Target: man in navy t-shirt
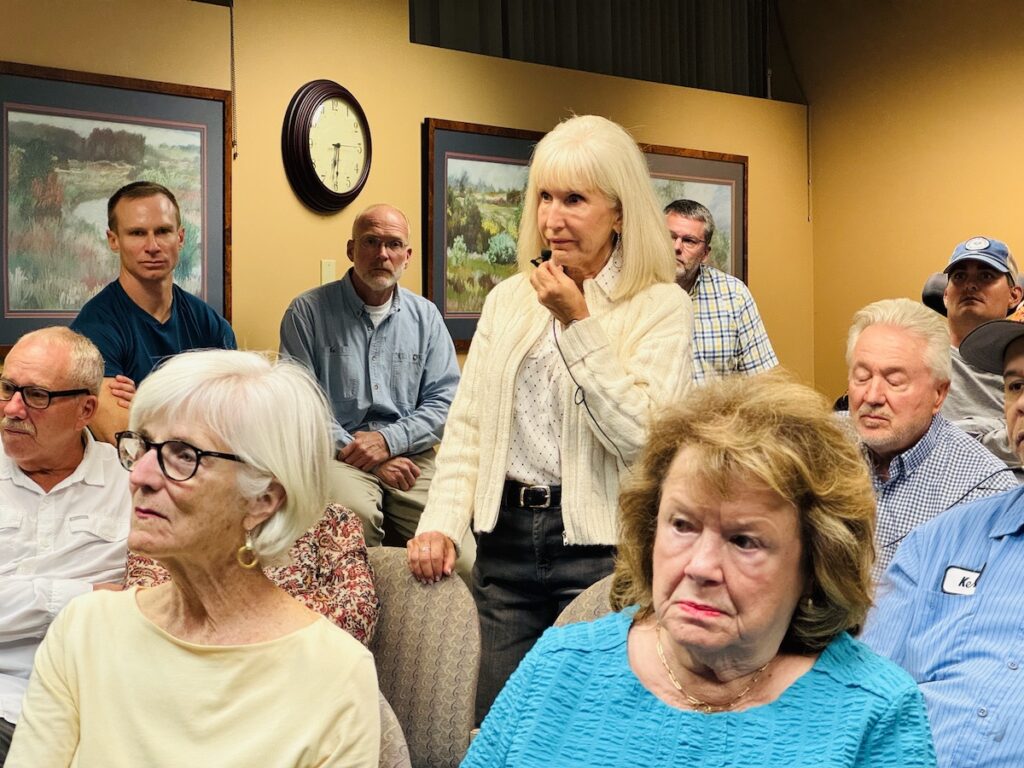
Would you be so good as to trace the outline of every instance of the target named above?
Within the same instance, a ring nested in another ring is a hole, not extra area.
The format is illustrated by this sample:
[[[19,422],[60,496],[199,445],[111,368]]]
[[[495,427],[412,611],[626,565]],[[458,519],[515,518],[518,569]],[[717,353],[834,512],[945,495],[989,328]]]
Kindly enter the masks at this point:
[[[84,305],[71,327],[89,338],[99,349],[105,362],[105,377],[97,413],[90,427],[98,439],[114,442],[113,434],[127,427],[128,406],[136,386],[162,359],[190,349],[211,348],[235,349],[237,341],[229,324],[203,301],[173,284],[173,275],[185,237],[178,204],[170,190],[153,182],[137,181],[120,188],[108,201],[108,245],[121,259],[120,276]]]

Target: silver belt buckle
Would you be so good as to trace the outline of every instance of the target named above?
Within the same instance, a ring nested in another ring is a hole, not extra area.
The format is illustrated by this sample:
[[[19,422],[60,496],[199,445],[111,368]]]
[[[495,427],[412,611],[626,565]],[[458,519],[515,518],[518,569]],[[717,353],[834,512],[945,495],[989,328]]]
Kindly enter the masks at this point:
[[[551,504],[551,491],[549,486],[541,485],[535,485],[533,486],[525,486],[520,488],[519,497],[519,505],[523,508],[550,508]],[[531,504],[527,505],[525,501],[525,493],[532,490],[542,490],[545,495],[545,501],[541,504]]]

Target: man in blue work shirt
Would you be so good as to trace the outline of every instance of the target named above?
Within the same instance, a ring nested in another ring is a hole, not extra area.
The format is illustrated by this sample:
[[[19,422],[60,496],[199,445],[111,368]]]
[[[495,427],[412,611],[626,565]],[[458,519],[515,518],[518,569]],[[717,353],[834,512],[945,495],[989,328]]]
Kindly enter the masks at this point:
[[[186,238],[178,203],[172,192],[160,184],[139,180],[120,188],[109,198],[107,239],[110,249],[119,255],[121,266],[118,279],[109,284],[84,305],[70,327],[90,339],[103,355],[105,370],[97,414],[89,427],[98,440],[114,443],[114,434],[127,428],[128,414],[127,405],[136,387],[162,359],[191,349],[208,348],[235,349],[236,341],[231,326],[206,303],[173,283],[173,274]]]
[[[880,653],[899,663],[915,678],[925,696],[939,764],[944,767],[994,768],[1024,765],[1024,616],[1021,597],[1021,575],[1024,571],[1024,487],[949,510],[910,533],[900,547],[880,586],[879,596],[862,639]],[[959,348],[963,358],[977,369],[1004,376],[1004,408],[1010,444],[1021,457],[1024,451],[1024,325],[1010,320],[996,320],[980,326],[964,338]]]
[[[330,479],[332,499],[351,508],[362,519],[367,545],[391,544],[401,546],[414,535],[434,470],[434,447],[439,441],[460,378],[454,345],[435,304],[397,285],[412,255],[407,216],[391,205],[377,204],[357,215],[346,252],[353,265],[342,279],[310,290],[295,298],[282,318],[280,351],[309,367],[327,394],[337,423],[337,453]]]

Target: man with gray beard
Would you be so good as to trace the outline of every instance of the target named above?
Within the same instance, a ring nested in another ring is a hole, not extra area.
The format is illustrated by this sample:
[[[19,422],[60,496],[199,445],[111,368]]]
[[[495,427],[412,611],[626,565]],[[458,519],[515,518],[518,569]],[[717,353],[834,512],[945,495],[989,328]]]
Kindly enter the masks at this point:
[[[0,433],[4,450],[0,457],[0,766],[8,751],[37,647],[57,613],[75,596],[97,589],[119,589],[124,572],[131,505],[127,472],[120,466],[114,446],[95,441],[86,427],[94,417],[105,367],[99,351],[87,338],[66,328],[46,328],[22,336],[7,355],[0,378]]]
[[[1011,471],[979,443],[938,414],[949,390],[951,365],[949,332],[944,319],[922,304],[906,299],[891,299],[873,303],[855,313],[847,342],[848,386],[850,417],[870,463],[877,500],[875,579],[879,579],[904,538],[915,528],[954,505],[1014,488],[1018,485]]]

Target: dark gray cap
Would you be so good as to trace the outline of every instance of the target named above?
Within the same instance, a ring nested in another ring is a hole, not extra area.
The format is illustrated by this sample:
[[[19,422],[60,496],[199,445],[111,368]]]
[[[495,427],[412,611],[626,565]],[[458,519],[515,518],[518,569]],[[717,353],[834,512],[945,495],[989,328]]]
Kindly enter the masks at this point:
[[[960,356],[973,366],[981,370],[1000,375],[1004,373],[1004,356],[1009,345],[1016,340],[1024,337],[1024,322],[1007,319],[987,322],[979,326],[964,338],[959,348]]]

